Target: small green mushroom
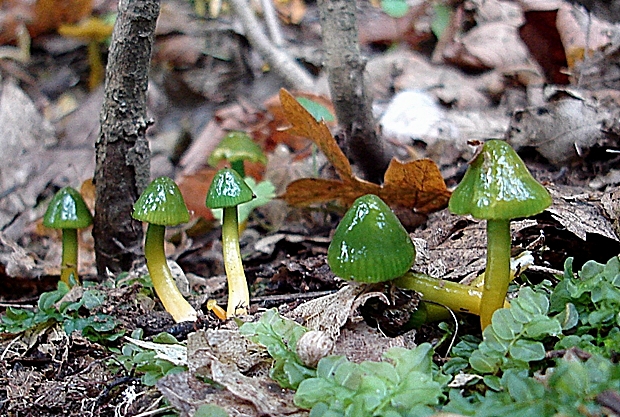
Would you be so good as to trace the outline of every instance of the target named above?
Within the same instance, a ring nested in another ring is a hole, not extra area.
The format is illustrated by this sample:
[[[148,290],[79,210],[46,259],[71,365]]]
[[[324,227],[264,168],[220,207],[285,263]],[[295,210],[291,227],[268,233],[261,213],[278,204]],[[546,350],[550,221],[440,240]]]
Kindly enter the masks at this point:
[[[245,172],[244,161],[259,162],[265,164],[267,163],[267,159],[259,145],[255,143],[247,133],[238,131],[234,131],[227,134],[221,141],[209,157],[207,162],[212,166],[216,166],[219,161],[226,160],[230,162],[231,168],[237,172],[243,178],[245,178]]]
[[[449,208],[452,213],[461,215],[470,214],[476,219],[487,219],[487,264],[480,308],[481,325],[483,329],[491,323],[491,317],[496,310],[503,307],[510,279],[510,250],[511,246],[510,219],[532,216],[541,212],[551,205],[552,200],[547,190],[534,179],[519,156],[506,142],[499,140],[488,140],[470,165],[463,179],[454,191],[449,202]]]
[[[400,276],[409,270],[413,264],[416,255],[414,246],[409,235],[398,219],[388,206],[378,197],[372,194],[368,194],[358,198],[344,216],[337,228],[328,249],[328,263],[333,272],[339,277],[364,283],[374,283],[388,281]]]
[[[43,223],[45,227],[57,229],[62,229],[62,250],[61,273],[61,280],[70,286],[74,283],[79,283],[77,270],[78,262],[78,246],[77,229],[85,228],[91,225],[93,221],[91,213],[79,192],[71,187],[64,187],[57,192],[49,204],[43,219]]]
[[[254,196],[251,190],[240,175],[233,169],[226,168],[217,172],[213,179],[206,198],[206,206],[212,209],[223,208],[222,232],[223,254],[229,289],[229,294],[227,308],[227,317],[246,314],[249,306],[249,292],[241,258],[239,242],[239,232],[237,207],[241,204],[252,200]]]
[[[134,205],[132,217],[137,220],[149,223],[146,234],[144,250],[148,269],[155,291],[165,308],[172,316],[175,322],[197,321],[197,313],[180,292],[168,266],[164,249],[165,226],[175,226],[189,221],[190,216],[180,191],[172,179],[165,177],[158,177],[144,191]]]

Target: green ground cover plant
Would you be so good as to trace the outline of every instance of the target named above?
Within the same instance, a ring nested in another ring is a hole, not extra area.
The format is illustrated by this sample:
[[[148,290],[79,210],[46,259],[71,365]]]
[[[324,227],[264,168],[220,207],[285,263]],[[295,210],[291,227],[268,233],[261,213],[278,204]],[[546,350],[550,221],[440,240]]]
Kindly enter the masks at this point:
[[[620,300],[620,258],[614,257],[605,264],[587,262],[576,277],[572,273],[572,258],[566,261],[564,273],[555,286],[548,282],[520,288],[510,307],[498,310],[480,338],[470,335],[463,336],[453,349],[450,358],[440,366],[433,361],[434,351],[430,343],[422,343],[413,349],[393,348],[387,351],[382,362],[353,363],[341,356],[328,356],[320,360],[315,371],[302,365],[294,350],[294,343],[307,329],[292,321],[279,317],[274,309],[267,313],[258,322],[242,326],[242,332],[265,346],[274,358],[272,377],[284,387],[295,388],[289,382],[294,374],[298,383],[294,403],[301,408],[309,409],[311,417],[360,416],[428,416],[441,411],[473,416],[562,416],[602,415],[605,411],[600,399],[606,393],[620,393],[620,367],[613,359],[618,351],[620,317],[617,313]],[[466,376],[467,382],[450,386],[456,375]],[[299,382],[300,375],[308,376]]]

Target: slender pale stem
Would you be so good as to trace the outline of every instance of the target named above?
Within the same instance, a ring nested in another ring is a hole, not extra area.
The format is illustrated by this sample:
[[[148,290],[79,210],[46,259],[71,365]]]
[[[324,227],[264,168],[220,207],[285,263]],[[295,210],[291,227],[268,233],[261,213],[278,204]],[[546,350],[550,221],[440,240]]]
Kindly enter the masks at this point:
[[[164,248],[164,242],[165,226],[149,224],[146,234],[146,238],[144,250],[148,268],[155,291],[165,308],[172,316],[176,323],[186,321],[197,321],[197,313],[180,292],[169,268],[166,260]]]
[[[249,306],[249,292],[241,258],[239,243],[238,216],[236,207],[223,207],[222,235],[224,263],[229,287],[228,295],[227,316],[229,318],[238,315],[246,314]]]
[[[483,291],[480,309],[480,317],[482,330],[490,324],[493,313],[504,305],[510,279],[510,251],[511,245],[510,224],[510,220],[487,220],[487,261]]]
[[[453,282],[437,279],[424,274],[410,272],[395,280],[395,285],[402,288],[413,290],[420,294],[421,299],[443,305],[456,312],[463,312],[475,314],[480,314],[480,304],[482,296],[482,291],[478,288]]]
[[[74,284],[79,283],[77,268],[78,264],[78,248],[77,229],[63,229],[62,234],[62,252],[61,275],[60,279],[70,287]],[[71,279],[71,275],[73,275],[74,283]]]

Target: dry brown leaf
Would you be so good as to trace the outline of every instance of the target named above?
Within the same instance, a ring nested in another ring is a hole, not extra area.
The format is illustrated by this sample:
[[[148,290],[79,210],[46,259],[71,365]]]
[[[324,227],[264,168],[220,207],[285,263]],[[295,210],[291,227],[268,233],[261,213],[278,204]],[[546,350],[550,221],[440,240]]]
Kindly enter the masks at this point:
[[[292,95],[283,89],[279,93],[285,114],[292,126],[289,132],[311,139],[323,153],[338,173],[341,180],[310,178],[300,179],[289,184],[282,198],[290,205],[302,205],[336,200],[348,206],[357,198],[366,194],[376,194],[390,205],[410,208],[422,213],[428,213],[444,208],[447,204],[450,194],[436,165],[432,160],[424,159],[403,163],[393,158],[384,176],[385,182],[383,186],[365,181],[354,176],[349,162],[331,134],[324,122],[317,122]]]

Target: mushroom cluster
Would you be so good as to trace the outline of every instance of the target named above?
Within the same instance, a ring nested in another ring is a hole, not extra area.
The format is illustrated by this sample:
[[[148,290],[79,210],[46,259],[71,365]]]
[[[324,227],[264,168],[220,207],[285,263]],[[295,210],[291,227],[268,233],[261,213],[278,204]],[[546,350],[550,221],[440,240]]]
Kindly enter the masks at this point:
[[[432,303],[423,307],[422,315],[429,321],[445,318],[445,308],[436,306],[438,304],[455,311],[479,314],[479,310],[482,293],[479,289],[452,282],[445,282],[422,274],[409,272],[415,260],[416,255],[415,248],[407,232],[391,209],[376,195],[369,194],[358,198],[346,213],[337,227],[328,250],[328,263],[333,272],[341,278],[367,284],[391,281],[398,287],[416,291],[420,296],[420,300]]]

